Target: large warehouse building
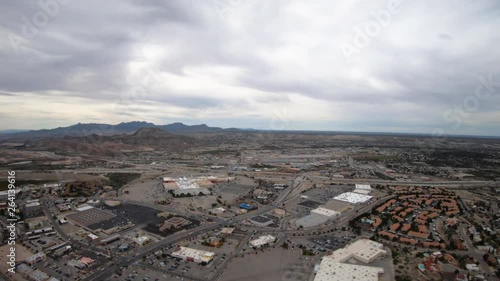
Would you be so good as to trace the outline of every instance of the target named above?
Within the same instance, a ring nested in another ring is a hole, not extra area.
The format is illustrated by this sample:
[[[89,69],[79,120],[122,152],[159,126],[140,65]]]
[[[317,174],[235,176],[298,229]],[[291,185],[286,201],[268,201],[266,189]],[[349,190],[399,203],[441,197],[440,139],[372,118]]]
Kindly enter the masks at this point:
[[[181,246],[178,250],[172,253],[171,256],[188,261],[189,261],[205,265],[212,261],[215,255],[215,253],[211,252],[194,249]]]
[[[353,264],[346,264],[346,262],[351,259],[355,259],[363,263],[368,264],[380,257],[384,256],[386,252],[383,248],[383,244],[367,239],[361,239],[343,248],[336,250],[330,255],[323,257],[314,281],[339,281],[350,280],[377,281],[384,272],[384,268]]]
[[[256,226],[263,227],[265,227],[271,225],[274,221],[266,216],[264,215],[261,215],[250,218],[248,221]]]
[[[306,228],[320,225],[325,223],[328,221],[328,217],[316,213],[312,213],[310,214],[305,216],[301,218],[296,220],[295,224],[299,227]]]
[[[331,255],[327,256],[339,262],[345,262],[350,259],[353,258],[364,263],[369,263],[380,257],[385,255],[386,251],[383,248],[383,244],[367,239],[361,239],[343,248],[334,251]]]
[[[329,258],[324,258],[320,264],[320,268],[316,275],[314,281],[340,281],[351,280],[374,281],[379,281],[379,276],[384,273],[384,269],[379,267],[374,267],[357,265],[353,265],[344,263],[340,263],[333,260]]]
[[[310,214],[301,218],[297,220],[296,220],[295,224],[299,227],[305,228],[317,226],[325,223],[330,219],[340,216],[341,214],[340,212],[322,207],[321,207],[311,210]]]

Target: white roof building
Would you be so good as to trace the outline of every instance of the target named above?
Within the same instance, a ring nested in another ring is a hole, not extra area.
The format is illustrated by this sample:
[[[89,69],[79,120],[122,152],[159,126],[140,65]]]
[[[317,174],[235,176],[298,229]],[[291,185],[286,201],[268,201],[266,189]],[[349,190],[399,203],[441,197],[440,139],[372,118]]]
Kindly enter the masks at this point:
[[[264,236],[260,236],[258,239],[252,240],[249,242],[251,246],[255,248],[259,248],[265,245],[275,242],[276,238],[274,236],[270,235],[266,235]]]
[[[141,246],[149,242],[150,240],[151,239],[147,236],[138,236],[140,237],[136,237],[132,238],[133,241],[139,245],[141,245]]]
[[[353,204],[357,204],[364,203],[371,199],[372,197],[373,196],[366,195],[350,192],[345,192],[347,193],[343,193],[333,198],[333,199],[341,201],[346,202]]]
[[[32,207],[36,207],[40,206],[40,204],[37,200],[36,202],[31,202],[26,204],[25,207],[28,208]]]
[[[225,210],[227,209],[225,209],[221,207],[215,207],[217,208],[210,209],[209,212],[215,214],[221,214],[227,211]]]
[[[99,238],[97,235],[90,233],[89,233],[87,237],[92,240],[95,240]]]
[[[353,258],[366,264],[370,263],[379,257],[386,254],[386,252],[383,248],[383,244],[367,239],[361,239],[343,248],[336,250],[330,255],[324,257],[321,262],[314,281],[337,281],[352,280],[377,281],[384,272],[384,268],[352,264],[346,264],[345,262]]]
[[[359,261],[366,263],[370,263],[377,258],[386,254],[387,253],[383,248],[383,244],[367,239],[361,239],[343,248],[334,251],[331,255],[327,256],[337,262],[345,262],[350,259],[354,258]]]
[[[384,269],[379,267],[372,267],[368,266],[354,265],[342,263],[337,262],[327,257],[322,259],[319,269],[313,281],[337,281],[354,280],[371,281],[375,281],[379,280],[379,276],[384,273]]]
[[[372,189],[370,185],[368,184],[356,184],[355,187],[355,189],[366,190],[367,190],[371,191]]]
[[[314,213],[326,216],[330,218],[333,217],[339,216],[341,213],[336,211],[321,207],[313,210],[311,210],[311,213]]]
[[[355,186],[355,190],[353,192],[355,193],[367,195],[371,193],[372,189],[370,185],[366,184],[356,184]]]
[[[181,259],[198,263],[208,263],[214,258],[215,254],[215,253],[211,252],[194,249],[180,246],[179,250],[178,250],[172,253],[171,256],[176,257]]]
[[[362,189],[356,189],[352,192],[356,193],[366,195],[370,194],[371,192],[370,190]]]
[[[80,212],[83,211],[90,210],[88,209],[93,209],[94,207],[90,205],[86,204],[82,204],[84,205],[79,206],[76,210]]]

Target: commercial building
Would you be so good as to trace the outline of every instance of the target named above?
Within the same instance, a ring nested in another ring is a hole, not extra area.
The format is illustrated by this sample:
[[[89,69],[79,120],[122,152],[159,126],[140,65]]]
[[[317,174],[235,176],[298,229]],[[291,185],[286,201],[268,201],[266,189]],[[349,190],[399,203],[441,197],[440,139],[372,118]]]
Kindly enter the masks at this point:
[[[279,216],[285,216],[286,214],[286,210],[281,208],[276,208],[275,210],[274,208],[274,213]]]
[[[271,244],[275,242],[276,240],[276,238],[274,236],[270,235],[263,235],[265,236],[260,236],[258,239],[252,240],[249,242],[252,248],[259,248],[265,245]]]
[[[343,193],[333,198],[333,199],[341,201],[350,203],[351,204],[360,204],[364,203],[368,201],[372,198],[372,196],[361,194],[350,192],[345,192],[347,193]]]
[[[84,264],[88,267],[92,265],[92,264],[96,262],[96,261],[91,258],[87,257],[82,257],[80,260],[80,262]]]
[[[326,216],[326,217],[331,218],[340,216],[341,213],[336,211],[321,207],[319,208],[318,208],[311,210],[311,213],[313,213]]]
[[[301,218],[297,220],[296,220],[295,224],[299,227],[306,228],[320,225],[326,223],[329,219],[340,216],[341,214],[340,212],[323,207],[318,207],[318,208],[311,210],[310,214]]]
[[[211,252],[194,249],[181,246],[178,250],[172,253],[171,256],[188,261],[189,261],[205,265],[212,261],[215,255],[215,253]]]
[[[366,190],[371,191],[372,189],[370,185],[368,184],[355,184],[355,189],[364,190]]]
[[[333,260],[325,256],[321,262],[317,273],[313,281],[339,281],[352,280],[373,281],[377,281],[384,272],[384,268],[348,264],[344,263],[340,263]]]
[[[56,206],[60,212],[65,212],[70,210],[70,208],[68,204],[62,203],[64,204],[57,204]]]
[[[206,179],[194,179],[183,177],[176,179],[168,177],[163,177],[163,185],[166,190],[168,190],[174,194],[174,196],[197,196],[201,193],[207,195],[211,193],[206,187],[200,187],[199,183],[204,186],[203,182],[207,182],[211,187],[212,182]]]
[[[80,212],[92,209],[95,207],[92,206],[87,204],[83,204],[79,206],[76,210],[76,211]]]
[[[163,232],[166,231],[173,229],[182,228],[180,227],[186,226],[191,224],[191,221],[188,220],[181,217],[172,217],[171,219],[165,220],[162,226],[160,226],[159,230]]]
[[[256,226],[263,227],[271,225],[273,222],[273,220],[265,216],[261,215],[257,216],[256,216],[249,219],[249,222],[255,225]]]
[[[33,271],[29,274],[29,279],[33,281],[44,281],[49,279],[50,277],[49,275],[44,272],[37,269]]]
[[[209,177],[203,176],[205,177],[189,178],[185,177],[181,177],[176,179],[169,177],[163,177],[163,184],[164,188],[168,190],[177,189],[198,189],[202,187],[210,187],[217,183],[227,182],[235,179],[233,177],[229,177],[207,176]]]
[[[99,238],[100,237],[94,234],[90,233],[86,236],[89,241],[93,242],[98,240]]]
[[[330,255],[328,257],[338,262],[345,262],[350,259],[353,258],[364,263],[369,263],[380,257],[385,255],[387,252],[383,248],[383,244],[367,239],[360,239],[344,248],[336,250]]]
[[[232,235],[235,229],[236,228],[231,228],[225,227],[221,229],[220,234],[223,235]]]
[[[370,190],[360,189],[356,189],[352,192],[356,193],[366,195],[370,194],[371,192]]]
[[[356,193],[366,195],[370,194],[372,190],[371,186],[366,184],[356,184],[353,192]]]
[[[100,243],[102,245],[106,245],[110,243],[120,239],[120,236],[118,235],[114,235],[112,236],[111,236],[107,238],[101,240]]]
[[[282,190],[284,189],[289,185],[285,184],[275,184],[274,183],[273,188],[277,190]]]
[[[225,211],[226,213],[226,209],[225,209],[221,207],[215,207],[217,208],[213,208],[209,210],[210,215],[211,214],[215,214],[215,215],[224,213]]]
[[[33,270],[31,267],[23,263],[22,263],[16,266],[16,272],[24,276],[28,276]]]
[[[249,211],[246,209],[238,209],[235,211],[237,215],[240,215],[245,214]]]
[[[31,256],[26,259],[26,263],[31,266],[32,265],[38,262],[42,261],[46,259],[46,257],[45,253],[41,252],[36,254],[35,254]]]
[[[241,203],[240,205],[239,203],[239,208],[247,210],[251,210],[255,208],[251,205],[245,203]]]
[[[311,213],[311,214],[305,216],[301,218],[296,220],[295,224],[299,227],[306,228],[316,226],[323,224],[327,222],[329,218],[326,216],[319,214],[315,213]]]
[[[151,239],[147,236],[138,236],[140,237],[135,237],[131,239],[137,244],[141,246],[147,244],[150,240]]]
[[[383,244],[367,239],[361,239],[343,248],[336,250],[330,255],[323,257],[316,275],[313,281],[337,281],[352,280],[377,281],[384,272],[384,268],[367,266],[363,265],[351,264],[344,263],[351,259],[355,259],[366,264],[373,262],[376,259],[386,254],[386,252],[383,248]]]

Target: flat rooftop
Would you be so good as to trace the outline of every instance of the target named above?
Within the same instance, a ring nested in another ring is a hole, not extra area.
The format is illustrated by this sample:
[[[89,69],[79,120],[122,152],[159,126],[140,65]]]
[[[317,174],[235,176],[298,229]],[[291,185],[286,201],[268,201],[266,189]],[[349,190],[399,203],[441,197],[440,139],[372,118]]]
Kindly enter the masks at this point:
[[[341,213],[334,210],[332,210],[322,207],[319,208],[315,209],[311,211],[311,213],[315,213],[329,217],[337,216]]]
[[[200,260],[204,262],[209,262],[214,258],[215,254],[216,253],[190,248],[180,246],[179,250],[178,250],[172,253],[172,256],[181,257],[183,257],[188,258],[186,257],[192,258],[196,260]]]
[[[350,192],[345,192],[347,193],[343,193],[333,198],[333,199],[341,201],[346,202],[353,204],[357,204],[362,203],[369,201],[372,197],[373,196],[366,195]]]
[[[343,281],[350,280],[371,281],[375,281],[379,280],[379,275],[383,274],[384,270],[383,268],[358,265],[354,265],[342,263],[340,263],[328,258],[324,258],[320,264],[320,268],[315,277],[313,281]]]
[[[336,250],[332,254],[326,257],[337,262],[344,262],[352,258],[354,258],[362,262],[368,263],[380,256],[386,254],[386,252],[383,248],[383,244],[367,239],[361,239],[341,249]]]
[[[273,220],[265,216],[260,215],[258,216],[252,217],[250,220],[261,223],[265,223]]]

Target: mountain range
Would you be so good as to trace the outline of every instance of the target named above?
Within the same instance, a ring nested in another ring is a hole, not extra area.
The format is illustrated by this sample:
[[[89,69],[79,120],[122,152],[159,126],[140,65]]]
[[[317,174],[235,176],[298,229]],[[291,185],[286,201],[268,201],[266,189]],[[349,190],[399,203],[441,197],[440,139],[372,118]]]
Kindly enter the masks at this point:
[[[218,127],[210,127],[206,124],[196,125],[188,125],[178,122],[165,125],[156,125],[152,123],[140,121],[135,121],[131,122],[123,122],[116,125],[93,123],[80,123],[66,127],[60,127],[52,129],[32,130],[28,131],[12,130],[3,131],[0,135],[0,139],[22,139],[46,137],[60,137],[71,136],[78,137],[92,135],[108,136],[124,134],[132,134],[143,128],[158,128],[170,133],[205,133],[231,131],[239,131],[239,129],[233,128],[226,129]]]

